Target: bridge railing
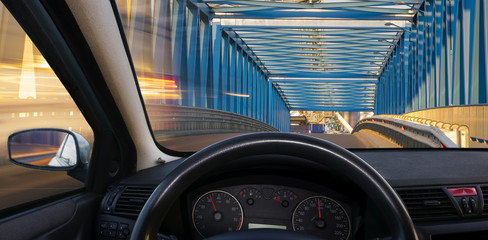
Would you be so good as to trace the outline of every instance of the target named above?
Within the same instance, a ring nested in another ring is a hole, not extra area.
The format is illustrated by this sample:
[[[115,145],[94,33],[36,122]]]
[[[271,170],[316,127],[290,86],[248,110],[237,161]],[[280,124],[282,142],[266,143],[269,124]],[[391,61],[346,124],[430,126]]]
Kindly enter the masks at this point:
[[[399,145],[406,148],[458,148],[459,146],[454,142],[442,131],[436,127],[423,125],[421,124],[400,119],[382,116],[375,116],[370,118],[364,119],[357,123],[352,133],[361,131],[362,130],[371,130],[385,137]]]
[[[150,119],[153,130],[157,138],[164,137],[173,137],[204,134],[224,133],[237,132],[252,132],[275,131],[279,130],[265,123],[255,119],[241,115],[233,113],[217,110],[193,107],[174,105],[152,104],[146,104],[147,111]]]
[[[462,129],[463,125],[470,131],[466,131],[465,147],[488,147],[488,124],[485,123],[488,118],[488,105],[471,105],[469,106],[457,106],[443,107],[421,110],[404,114],[401,116],[411,117],[411,119],[416,119],[423,124],[439,127],[444,130],[449,123],[454,128]]]
[[[385,117],[399,119],[420,124],[422,125],[435,127],[440,130],[458,146],[464,148],[470,148],[470,137],[469,128],[466,126],[453,123],[449,123],[427,119],[416,117],[405,115],[379,115]]]

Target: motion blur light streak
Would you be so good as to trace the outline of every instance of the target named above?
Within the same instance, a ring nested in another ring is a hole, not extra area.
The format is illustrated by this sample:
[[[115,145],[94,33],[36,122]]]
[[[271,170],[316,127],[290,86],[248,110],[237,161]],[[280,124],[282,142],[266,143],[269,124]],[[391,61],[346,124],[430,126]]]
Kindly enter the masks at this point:
[[[33,44],[27,36],[25,38],[23,57],[21,74],[20,79],[19,96],[18,94],[19,99],[26,99],[30,98],[35,99],[37,98],[35,80],[35,70],[32,66],[34,65],[34,57]]]
[[[149,85],[154,86],[152,85],[163,83],[163,87],[166,88],[177,88],[177,85],[176,85],[174,80],[161,79],[157,78],[141,77],[137,76],[140,81],[140,83]]]
[[[249,98],[249,94],[244,94],[230,93],[228,92],[224,94],[226,94],[226,95],[238,97],[242,97]]]
[[[175,80],[158,78],[144,77],[138,76],[140,86],[142,95],[146,98],[151,99],[171,99],[176,100],[181,99],[181,95],[178,92],[178,87],[176,84]]]

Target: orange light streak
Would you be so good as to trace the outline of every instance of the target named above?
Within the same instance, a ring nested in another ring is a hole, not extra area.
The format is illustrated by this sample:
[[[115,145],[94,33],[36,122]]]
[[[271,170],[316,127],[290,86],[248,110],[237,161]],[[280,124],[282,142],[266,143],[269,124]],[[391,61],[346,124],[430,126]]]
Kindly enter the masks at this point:
[[[144,77],[140,77],[138,76],[139,83],[142,85],[147,86],[154,86],[154,85],[163,83],[164,88],[174,88],[174,89],[178,88],[175,81],[173,80],[164,79],[156,78]]]
[[[139,83],[141,90],[141,92],[145,99],[181,99],[181,97],[178,93],[178,87],[176,84],[175,80],[170,79],[166,79],[155,77],[146,77],[138,76]]]
[[[131,23],[130,22],[130,10],[131,0],[128,0],[127,3],[127,24]]]

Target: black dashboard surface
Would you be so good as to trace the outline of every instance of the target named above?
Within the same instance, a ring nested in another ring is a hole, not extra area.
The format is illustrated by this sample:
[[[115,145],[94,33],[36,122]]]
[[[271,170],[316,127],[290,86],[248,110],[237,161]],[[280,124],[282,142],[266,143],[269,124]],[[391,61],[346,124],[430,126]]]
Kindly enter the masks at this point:
[[[451,185],[477,183],[488,183],[488,152],[480,150],[462,149],[451,150],[445,149],[430,149],[408,150],[401,149],[397,150],[358,150],[352,151],[357,155],[367,162],[374,168],[389,182],[392,187],[417,186],[440,185]]]
[[[488,183],[488,152],[475,150],[448,150],[444,149],[440,150],[423,149],[417,150],[398,150],[351,150],[374,168],[394,187],[432,185],[448,185],[474,183]],[[120,183],[141,184],[152,184],[156,185],[179,164],[183,160],[177,160],[160,166],[140,171],[140,172],[132,177],[125,179]]]
[[[226,174],[218,174],[196,184],[187,190],[181,200],[173,210],[174,219],[168,227],[162,228],[162,232],[177,225],[186,225],[177,231],[186,232],[184,238],[197,239],[202,238],[194,226],[193,212],[197,201],[206,193],[216,190],[228,192],[237,199],[242,189],[253,188],[262,191],[266,188],[271,188],[274,196],[278,190],[288,190],[295,193],[299,193],[299,198],[293,207],[285,209],[286,217],[269,217],[277,213],[268,211],[273,203],[281,210],[280,203],[267,196],[266,203],[262,202],[260,209],[266,209],[268,215],[261,215],[247,206],[247,199],[242,199],[238,202],[243,206],[244,220],[240,223],[242,229],[249,228],[249,223],[277,226],[293,229],[292,223],[293,211],[299,202],[309,197],[316,196],[325,196],[339,203],[345,210],[350,218],[351,237],[357,232],[360,221],[375,219],[375,221],[368,221],[361,227],[375,229],[371,234],[366,234],[360,230],[358,235],[361,240],[367,235],[376,236],[387,236],[387,232],[382,227],[385,223],[378,219],[377,209],[368,205],[367,198],[363,193],[346,182],[334,177],[333,173],[318,181],[321,170],[307,176],[307,169],[295,172],[291,169],[282,172],[280,167],[276,167],[275,171],[269,174],[265,171],[250,171],[244,170],[236,175],[230,171]],[[428,188],[435,187],[445,192],[448,186],[476,186],[478,190],[488,184],[488,155],[485,151],[467,150],[432,150],[428,149],[412,150],[393,150],[351,150],[378,171],[395,189],[414,188]],[[488,223],[483,208],[484,197],[479,190],[480,205],[478,215],[471,217],[462,216],[462,211],[458,209],[459,218],[452,218],[448,221],[444,219],[414,222],[419,233],[420,239],[445,239],[446,234],[455,234],[465,232],[470,233],[474,240],[479,238],[488,227]],[[133,176],[118,182],[119,186],[157,186],[161,180],[185,159],[167,163],[163,165],[140,171]],[[107,219],[111,214],[103,214],[102,219]],[[120,219],[120,215],[114,218]]]

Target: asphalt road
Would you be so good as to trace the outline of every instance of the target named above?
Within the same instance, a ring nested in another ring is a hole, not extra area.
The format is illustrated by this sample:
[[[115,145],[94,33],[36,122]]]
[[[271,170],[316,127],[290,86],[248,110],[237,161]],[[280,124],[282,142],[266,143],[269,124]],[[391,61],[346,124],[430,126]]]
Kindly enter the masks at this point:
[[[305,134],[308,135],[326,140],[348,149],[365,148],[399,148],[400,146],[373,132],[369,130],[361,130],[363,131],[352,134]]]
[[[398,148],[399,146],[378,135],[371,131],[366,130],[353,134],[318,134],[313,133],[309,134],[304,134],[329,141],[346,148]],[[158,138],[159,143],[167,148],[178,151],[191,152],[197,151],[205,147],[222,140],[248,133],[226,133],[224,134],[213,134],[193,136],[188,136],[172,138],[170,139]]]

